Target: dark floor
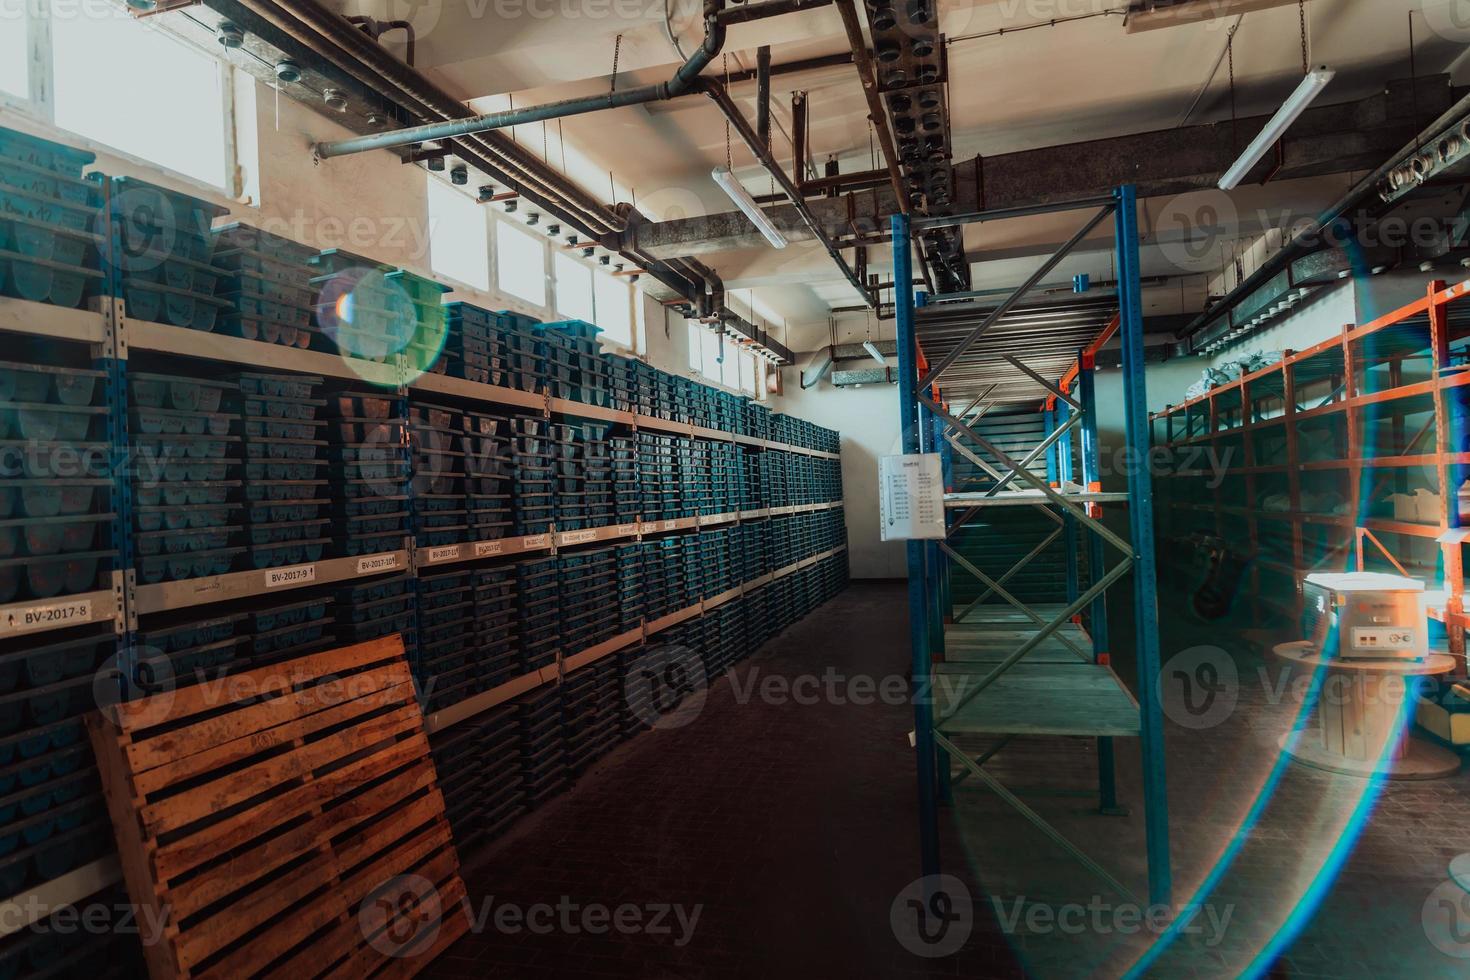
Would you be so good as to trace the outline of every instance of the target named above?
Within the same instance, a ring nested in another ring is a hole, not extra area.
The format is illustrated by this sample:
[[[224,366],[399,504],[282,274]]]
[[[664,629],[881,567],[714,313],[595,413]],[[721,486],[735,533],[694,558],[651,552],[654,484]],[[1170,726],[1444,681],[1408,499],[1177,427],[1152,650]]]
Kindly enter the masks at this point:
[[[1137,920],[1149,912],[1103,887],[987,789],[965,782],[942,817],[944,865],[974,897],[972,928],[962,917],[931,947],[914,941],[912,915],[899,895],[919,875],[910,707],[893,694],[909,658],[903,585],[857,583],[716,683],[690,724],[639,736],[596,765],[572,790],[531,815],[464,866],[475,930],[429,967],[424,976],[838,976],[1122,976],[1150,946],[1163,950],[1148,975],[1217,977],[1257,972],[1296,977],[1465,977],[1470,963],[1437,950],[1470,955],[1470,904],[1456,905],[1464,893],[1440,891],[1449,859],[1470,850],[1470,776],[1379,786],[1290,764],[1278,767],[1275,741],[1296,710],[1260,652],[1241,642],[1219,655],[1237,668],[1237,709],[1208,729],[1167,726],[1175,901],[1204,905],[1179,941],[1165,944]],[[1095,814],[1095,751],[1089,742],[1039,739],[1014,742],[986,766],[1136,893],[1145,893],[1137,741],[1118,740],[1119,786],[1131,815],[1104,817]],[[1167,616],[1164,659],[1221,632]],[[1216,888],[1192,899],[1234,839],[1241,846]],[[923,959],[904,946],[934,952],[966,942],[951,956]],[[1369,818],[1359,840],[1347,829],[1356,809]],[[1347,860],[1335,880],[1329,872],[1335,849]],[[1326,896],[1312,915],[1314,885]]]

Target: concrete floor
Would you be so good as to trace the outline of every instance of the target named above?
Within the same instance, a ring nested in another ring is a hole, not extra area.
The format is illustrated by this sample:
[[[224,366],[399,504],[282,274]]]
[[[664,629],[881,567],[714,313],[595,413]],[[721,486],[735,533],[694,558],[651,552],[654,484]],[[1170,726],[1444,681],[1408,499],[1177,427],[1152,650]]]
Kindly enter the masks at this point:
[[[571,791],[532,814],[466,864],[464,875],[478,927],[426,970],[430,977],[537,976],[743,977],[748,976],[1121,976],[1152,948],[1149,975],[1217,977],[1260,971],[1291,977],[1465,977],[1470,970],[1470,900],[1445,885],[1447,861],[1470,850],[1470,773],[1432,782],[1379,784],[1280,763],[1275,738],[1291,725],[1297,706],[1275,667],[1243,640],[1200,655],[1235,674],[1233,711],[1214,713],[1207,728],[1167,721],[1170,809],[1176,902],[1200,906],[1178,941],[1160,942],[1147,907],[1113,894],[989,791],[966,781],[941,817],[944,870],[959,877],[946,923],[923,922],[932,944],[917,941],[915,913],[904,901],[919,869],[909,705],[895,691],[909,660],[903,585],[858,583],[718,681],[682,727],[647,732],[599,762]],[[1119,788],[1129,816],[1095,814],[1095,747],[1083,740],[1030,739],[1008,745],[987,767],[1137,894],[1146,892],[1136,740],[1118,740]],[[1164,632],[1165,660],[1226,632],[1170,615]]]

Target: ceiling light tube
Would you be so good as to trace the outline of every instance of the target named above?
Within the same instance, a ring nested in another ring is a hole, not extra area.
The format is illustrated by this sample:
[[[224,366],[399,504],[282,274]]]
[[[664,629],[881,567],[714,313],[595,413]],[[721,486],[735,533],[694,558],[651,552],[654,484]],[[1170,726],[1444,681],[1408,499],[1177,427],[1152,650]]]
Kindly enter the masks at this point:
[[[871,341],[865,341],[862,346],[872,357],[878,364],[887,367],[887,362],[885,357],[876,345]]]
[[[728,168],[720,166],[713,169],[711,176],[737,207],[756,227],[772,246],[777,249],[784,249],[789,242],[734,176]]]
[[[1335,76],[1335,72],[1322,65],[1306,75],[1296,90],[1289,97],[1256,138],[1219,182],[1220,189],[1230,191],[1239,186],[1249,172],[1266,154],[1320,94]]]

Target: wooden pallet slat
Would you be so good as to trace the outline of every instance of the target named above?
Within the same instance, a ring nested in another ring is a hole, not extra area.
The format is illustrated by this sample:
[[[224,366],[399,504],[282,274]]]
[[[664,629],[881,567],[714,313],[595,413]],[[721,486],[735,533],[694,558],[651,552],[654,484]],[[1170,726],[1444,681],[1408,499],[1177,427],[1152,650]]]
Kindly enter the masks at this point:
[[[412,682],[406,665],[367,675],[380,681],[373,689],[359,692],[344,684],[324,685],[311,691],[290,694],[138,744],[128,743],[129,756],[141,785],[151,791],[211,769],[219,768],[244,755],[229,757],[228,750],[253,754],[268,748],[272,739],[278,746],[331,725],[336,718],[348,718],[358,704],[365,709],[403,699],[398,686]]]
[[[210,861],[222,852],[247,844],[261,834],[256,812],[270,808],[286,818],[307,813],[378,773],[391,771],[427,754],[427,739],[417,738],[385,747],[372,757],[363,759],[308,784],[298,786],[262,803],[260,807],[239,813],[179,840],[158,844],[152,854],[152,862],[157,874],[167,880]]]
[[[141,813],[146,826],[156,834],[177,830],[211,815],[241,804],[365,748],[421,728],[421,716],[416,706],[410,705],[362,722],[321,741],[312,742],[293,752],[268,758],[248,768],[230,771],[206,784],[146,806]]]
[[[329,812],[321,812],[292,830],[266,839],[254,846],[238,851],[230,860],[232,876],[197,876],[171,888],[168,896],[171,908],[181,918],[194,914],[238,889],[325,844],[335,831],[338,820],[347,828],[395,806],[402,800],[435,783],[435,771],[421,761],[393,778]]]
[[[87,719],[131,899],[140,906],[168,912],[166,934],[144,951],[151,978],[350,975],[410,977],[469,928],[458,861],[400,637],[395,636],[257,668],[217,685],[202,685],[126,703],[112,716]],[[400,879],[430,883],[436,917],[426,923],[423,909],[367,913],[362,904]],[[389,930],[370,928],[387,913]]]

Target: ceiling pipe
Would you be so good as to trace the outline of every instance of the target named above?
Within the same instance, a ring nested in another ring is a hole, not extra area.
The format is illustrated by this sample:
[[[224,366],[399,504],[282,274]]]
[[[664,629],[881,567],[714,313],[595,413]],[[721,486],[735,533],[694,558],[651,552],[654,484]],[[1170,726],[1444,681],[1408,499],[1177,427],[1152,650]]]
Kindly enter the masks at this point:
[[[763,145],[769,147],[770,139],[771,49],[769,45],[763,45],[757,49],[757,134]]]
[[[346,19],[322,8],[315,0],[298,0],[288,13],[270,0],[236,0],[276,27],[347,72],[369,89],[378,90],[386,83],[411,104],[429,115],[462,116],[470,111],[415,70],[405,66]],[[628,227],[627,214],[598,202],[565,176],[555,172],[500,133],[488,132],[453,141],[455,154],[503,184],[520,192],[529,200],[589,238],[599,238]],[[658,260],[634,248],[619,249],[667,287],[685,297],[701,316],[716,315],[740,320],[724,306],[725,289],[719,276],[709,266],[690,258]],[[720,0],[707,0],[707,8],[720,9]],[[542,188],[540,194],[524,187],[527,182]],[[499,166],[486,157],[507,162]],[[518,181],[513,173],[530,179]]]
[[[806,169],[808,120],[806,92],[796,90],[791,93],[792,103],[792,144],[793,148],[792,171],[792,178],[798,187],[802,186],[806,176]]]
[[[699,74],[721,51],[725,38],[725,26],[720,16],[724,0],[704,0],[705,37],[703,42],[667,81],[607,93],[561,100],[536,106],[493,112],[465,118],[338,140],[318,142],[312,148],[314,159],[327,159],[367,151],[464,136],[531,123],[574,116],[607,109],[639,105],[668,100],[692,91]],[[790,9],[790,4],[782,2],[780,6]],[[772,2],[758,6],[777,6]]]
[[[772,77],[783,75],[822,70],[850,65],[853,61],[852,51],[845,51],[834,54],[819,56],[775,64],[771,68]],[[757,69],[751,68],[731,71],[727,81],[731,85],[757,80]]]
[[[290,12],[270,0],[236,0],[236,5],[248,11],[350,76],[368,90],[382,92],[385,85],[390,89],[384,96],[404,104],[409,111],[422,115],[444,115],[446,105],[457,104],[446,94],[438,92],[415,72],[405,67],[345,19],[327,13],[324,25],[314,27],[297,18],[312,14],[311,0],[305,0]],[[457,154],[501,183],[519,192],[524,191],[523,180],[515,179],[516,167],[499,160],[488,146],[464,143],[453,148]],[[382,56],[387,64],[373,64],[359,45],[366,43],[366,48]],[[603,228],[609,226],[591,215],[584,215],[581,222]],[[538,202],[550,210],[550,201]]]
[[[835,0],[766,0],[760,3],[745,3],[732,7],[723,9],[718,15],[721,23],[726,25],[750,22],[771,17],[823,7],[831,4]]]
[[[389,98],[407,103],[408,110],[430,115],[444,115],[453,108],[466,113],[462,105],[437,89],[418,73],[405,67],[374,42],[361,46],[365,36],[345,20],[314,9],[311,0],[304,0],[293,8],[293,13],[322,16],[317,28],[304,24],[268,0],[239,0],[252,12],[375,92],[387,84]],[[530,180],[516,180],[516,166],[489,162],[494,159],[491,138],[516,146],[497,134],[487,134],[487,139],[467,139],[450,144],[455,155],[521,195],[551,215],[593,239],[626,226],[623,218],[532,157]],[[708,296],[723,296],[723,287],[711,282],[709,269],[683,260],[659,260],[636,252],[627,256],[648,270],[654,278],[699,308]]]
[[[379,21],[369,16],[347,16],[346,20],[362,29],[376,41],[381,42],[381,35],[387,31],[402,30],[406,35],[404,60],[409,67],[414,67],[416,60],[416,30],[411,22],[404,20]]]
[[[381,90],[385,84],[401,94],[411,112],[427,117],[462,118],[471,112],[459,101],[404,64],[344,18],[324,8],[317,0],[297,0],[287,9],[272,0],[230,0],[257,14],[302,44],[331,60],[371,90]],[[612,211],[522,147],[498,133],[456,142],[470,155],[462,154],[468,162],[550,210],[550,198],[560,199],[566,210],[582,213],[580,219],[561,218],[597,235],[620,227]],[[541,200],[524,185],[539,191]]]
[[[708,78],[699,80],[703,90],[717,105],[752,153],[786,194],[808,228],[822,245],[844,276],[869,306],[876,308],[877,299],[836,248],[810,209],[804,197],[767,148],[760,143],[757,135],[724,88]]]

